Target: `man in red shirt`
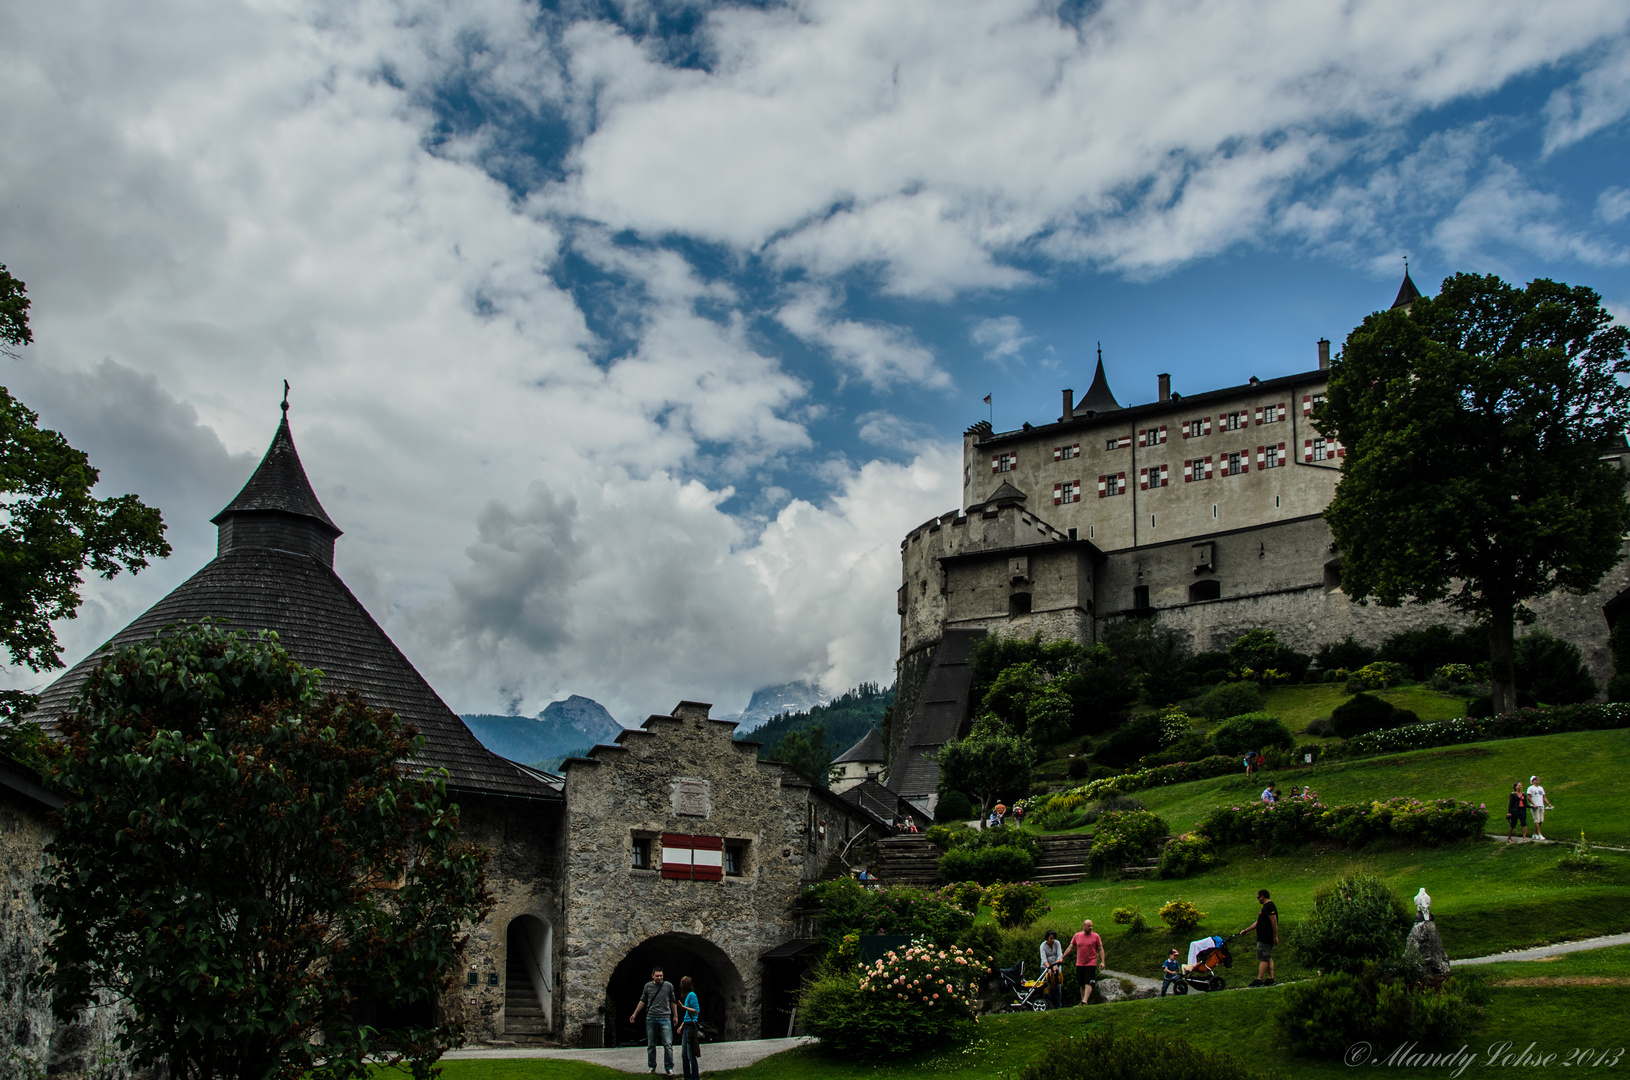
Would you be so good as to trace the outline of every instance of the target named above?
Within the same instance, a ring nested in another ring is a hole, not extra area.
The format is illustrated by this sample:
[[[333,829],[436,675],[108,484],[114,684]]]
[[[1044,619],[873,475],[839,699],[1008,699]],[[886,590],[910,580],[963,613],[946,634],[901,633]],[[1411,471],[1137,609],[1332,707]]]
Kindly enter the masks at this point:
[[[1075,934],[1064,954],[1065,960],[1074,952],[1078,982],[1082,992],[1082,1005],[1086,1004],[1096,983],[1098,970],[1106,963],[1102,939],[1093,929],[1092,919],[1083,920],[1081,931]]]

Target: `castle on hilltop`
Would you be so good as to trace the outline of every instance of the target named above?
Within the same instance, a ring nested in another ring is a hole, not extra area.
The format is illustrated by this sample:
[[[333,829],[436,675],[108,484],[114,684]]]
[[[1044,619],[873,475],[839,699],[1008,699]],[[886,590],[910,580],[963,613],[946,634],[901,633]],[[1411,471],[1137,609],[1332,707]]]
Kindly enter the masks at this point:
[[[1057,421],[998,433],[983,420],[964,432],[962,506],[912,529],[903,542],[896,725],[890,731],[888,786],[905,798],[932,805],[939,781],[931,752],[966,731],[972,707],[967,656],[974,640],[987,633],[1093,642],[1115,621],[1145,617],[1176,633],[1194,650],[1224,648],[1247,629],[1266,627],[1303,652],[1349,636],[1372,645],[1401,630],[1434,624],[1466,625],[1466,617],[1441,604],[1390,608],[1352,603],[1339,587],[1341,556],[1322,514],[1334,494],[1346,450],[1314,425],[1311,412],[1327,391],[1331,342],[1317,342],[1317,368],[1186,396],[1173,391],[1169,374],[1155,375],[1155,400],[1123,407],[1112,392],[1100,354],[1090,387],[1078,403],[1066,388]],[[1541,626],[1579,646],[1600,684],[1612,674],[1604,603],[1630,584],[1630,566],[1620,563],[1591,597],[1554,593],[1531,604]],[[1392,307],[1406,307],[1421,296],[1407,273]],[[1603,455],[1625,469],[1630,452],[1622,443]]]

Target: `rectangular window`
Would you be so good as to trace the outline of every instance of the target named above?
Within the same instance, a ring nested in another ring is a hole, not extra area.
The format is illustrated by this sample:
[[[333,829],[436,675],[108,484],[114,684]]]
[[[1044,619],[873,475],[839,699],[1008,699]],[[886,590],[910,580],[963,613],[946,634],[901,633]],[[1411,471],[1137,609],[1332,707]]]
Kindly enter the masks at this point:
[[[1304,417],[1310,416],[1315,406],[1325,400],[1325,395],[1322,393],[1317,394],[1305,395],[1303,399],[1303,413]]]
[[[1286,407],[1284,403],[1266,405],[1256,410],[1256,420],[1257,424],[1281,422],[1286,419]]]
[[[1098,479],[1099,497],[1103,498],[1124,494],[1126,487],[1125,472],[1116,474],[1100,475]]]
[[[1132,435],[1124,435],[1106,439],[1106,449],[1111,451],[1130,447],[1132,443]]]
[[[1017,463],[1017,455],[1015,451],[992,456],[992,463],[993,473],[1007,473],[1015,470]]]
[[[1312,460],[1316,462],[1326,460],[1329,456],[1326,441],[1322,438],[1317,438],[1312,441]]]
[[[1079,502],[1081,498],[1081,483],[1078,479],[1077,481],[1054,483],[1054,505]]]
[[[1197,481],[1210,479],[1213,474],[1213,464],[1211,456],[1201,459],[1193,459],[1184,463],[1184,471],[1185,481]]]
[[[1138,440],[1138,446],[1154,446],[1163,444],[1167,442],[1167,429],[1165,425],[1158,428],[1140,429]]]
[[[1223,471],[1223,475],[1238,475],[1243,471],[1242,466],[1242,455],[1238,452],[1231,452],[1226,455]]]
[[[739,877],[745,873],[746,852],[746,844],[738,842],[734,842],[725,844],[724,853],[724,876]]]
[[[1250,416],[1248,412],[1240,411],[1220,415],[1218,421],[1220,430],[1235,431],[1249,424]]]
[[[1210,435],[1212,419],[1208,416],[1184,421],[1181,426],[1182,437],[1186,438]]]
[[[1144,468],[1140,470],[1140,489],[1145,490],[1151,487],[1163,487],[1168,485],[1168,466],[1162,465]]]
[[[1073,444],[1071,445],[1054,447],[1054,460],[1056,461],[1072,459],[1080,456],[1080,448],[1079,444]]]
[[[632,843],[632,865],[634,869],[648,870],[652,868],[651,839],[647,837],[634,837]]]

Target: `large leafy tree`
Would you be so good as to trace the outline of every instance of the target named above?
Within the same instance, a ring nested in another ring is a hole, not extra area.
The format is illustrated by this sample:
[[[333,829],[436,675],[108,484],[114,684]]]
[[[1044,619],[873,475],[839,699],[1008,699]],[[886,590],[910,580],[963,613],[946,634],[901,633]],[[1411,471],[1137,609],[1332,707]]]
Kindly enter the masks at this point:
[[[835,750],[828,738],[825,722],[817,722],[809,727],[787,731],[773,747],[766,748],[765,757],[785,763],[822,787],[829,787],[835,772],[833,765]]]
[[[1315,425],[1347,447],[1340,483],[1325,516],[1344,555],[1340,580],[1349,597],[1392,605],[1441,601],[1488,622],[1494,705],[1502,710],[1514,706],[1513,625],[1533,618],[1524,603],[1558,589],[1588,593],[1620,559],[1630,518],[1623,472],[1601,458],[1630,425],[1630,391],[1623,385],[1630,332],[1614,323],[1593,290],[1540,279],[1520,289],[1495,277],[1461,274],[1448,279],[1437,296],[1369,317],[1350,334],[1330,376],[1328,399],[1313,412]]]
[[[457,838],[458,807],[448,804],[441,779],[407,771],[423,740],[390,713],[368,707],[357,695],[322,694],[319,673],[297,665],[269,632],[253,637],[204,622],[119,650],[92,674],[61,728],[67,740],[55,753],[53,780],[68,797],[39,895],[55,924],[46,976],[57,1015],[71,1018],[97,995],[113,995],[128,1004],[120,1040],[138,1063],[164,1062],[175,1080],[363,1077],[370,1055],[406,1058],[421,1077],[457,1032],[429,1018],[463,942],[465,927],[488,910],[483,850]]]
[[[14,662],[38,671],[63,666],[51,621],[75,617],[80,603],[81,572],[87,568],[108,579],[127,569],[134,574],[148,566],[148,560],[169,555],[161,513],[129,495],[97,499],[90,494],[100,476],[85,454],[73,448],[58,432],[38,428],[38,416],[0,387],[0,520],[0,638]],[[24,284],[0,265],[0,351],[15,357],[15,349],[33,341],[28,319],[30,303]]]
[[[1019,798],[1027,794],[1030,788],[1035,749],[1027,739],[1013,734],[998,721],[988,718],[978,723],[966,738],[945,743],[937,752],[941,790],[967,792],[979,799],[982,815],[992,807],[1000,797]]]

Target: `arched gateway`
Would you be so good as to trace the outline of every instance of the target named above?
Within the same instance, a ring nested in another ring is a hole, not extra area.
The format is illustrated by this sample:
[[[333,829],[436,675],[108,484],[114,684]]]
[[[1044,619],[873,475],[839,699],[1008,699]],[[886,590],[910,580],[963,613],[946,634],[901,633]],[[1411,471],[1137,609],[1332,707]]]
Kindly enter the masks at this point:
[[[693,978],[707,1033],[714,1039],[732,1039],[755,1036],[758,1030],[746,1028],[744,981],[732,959],[708,938],[688,933],[665,933],[648,939],[631,950],[614,969],[606,989],[614,1044],[644,1043],[644,1016],[635,1025],[627,1022],[654,967],[662,967],[666,980],[677,984],[684,975]]]

